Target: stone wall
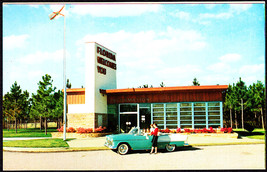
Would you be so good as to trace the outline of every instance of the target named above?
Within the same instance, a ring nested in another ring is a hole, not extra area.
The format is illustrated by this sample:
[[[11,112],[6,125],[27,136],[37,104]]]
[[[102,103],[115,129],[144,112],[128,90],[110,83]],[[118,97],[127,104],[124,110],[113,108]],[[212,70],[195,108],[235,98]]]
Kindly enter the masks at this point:
[[[67,114],[67,125],[68,127],[79,128],[79,127],[86,128],[95,128],[95,114],[93,113],[75,113],[71,114]]]
[[[99,126],[106,127],[107,127],[108,123],[108,116],[107,114],[97,113],[74,113],[70,114],[67,114],[67,127],[71,127],[75,128],[75,129],[80,127],[85,128],[98,128]],[[100,122],[99,119],[102,119]]]

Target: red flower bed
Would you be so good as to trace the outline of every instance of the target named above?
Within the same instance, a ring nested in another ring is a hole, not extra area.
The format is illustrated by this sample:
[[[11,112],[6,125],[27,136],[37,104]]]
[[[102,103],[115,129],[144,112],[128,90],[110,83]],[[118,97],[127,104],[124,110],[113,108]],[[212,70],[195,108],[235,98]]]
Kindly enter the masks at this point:
[[[70,128],[66,128],[66,132],[70,132],[73,133],[77,131],[72,127],[68,127]]]
[[[227,128],[221,128],[221,131],[225,133],[232,133],[233,131],[231,127]]]
[[[75,129],[72,127],[66,128],[66,132],[71,133],[76,133],[74,132],[79,133],[101,133],[105,131],[106,129],[106,127],[99,126],[101,127],[95,128],[94,132],[92,128],[84,128],[80,127],[76,129]],[[57,129],[58,132],[63,132],[64,128],[63,125],[61,128]]]

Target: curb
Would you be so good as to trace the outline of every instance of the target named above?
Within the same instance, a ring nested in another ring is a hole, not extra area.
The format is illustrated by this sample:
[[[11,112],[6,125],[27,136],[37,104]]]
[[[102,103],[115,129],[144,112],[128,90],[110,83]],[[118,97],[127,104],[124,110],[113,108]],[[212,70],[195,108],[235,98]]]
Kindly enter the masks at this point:
[[[30,148],[12,147],[3,147],[3,151],[10,152],[18,152],[37,153],[47,153],[52,152],[50,153],[57,152],[65,152],[84,151],[93,151],[108,150],[112,150],[106,147],[83,147],[61,148],[63,147],[57,148]],[[265,144],[265,141],[258,141],[260,142],[255,142],[229,143],[199,143],[187,145],[190,147],[203,146],[214,146],[233,145],[240,145],[259,144]],[[187,147],[186,145],[185,147]]]
[[[83,151],[93,151],[106,150],[110,150],[109,148],[105,147],[84,147],[68,148],[29,148],[13,147],[3,147],[3,151],[10,152],[19,152],[36,153],[42,153],[65,152]]]

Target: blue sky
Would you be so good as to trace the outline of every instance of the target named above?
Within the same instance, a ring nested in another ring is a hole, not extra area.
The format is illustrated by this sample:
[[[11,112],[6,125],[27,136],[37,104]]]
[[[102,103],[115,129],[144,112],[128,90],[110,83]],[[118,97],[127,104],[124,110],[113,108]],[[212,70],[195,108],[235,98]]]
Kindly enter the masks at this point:
[[[74,3],[66,5],[64,12],[66,19],[67,78],[69,78],[73,88],[80,88],[85,85],[85,67],[84,42],[97,42],[117,53],[117,88],[129,88],[136,87],[146,84],[158,87],[162,81],[167,86],[185,86],[192,85],[193,78],[197,78],[201,85],[225,85],[236,83],[240,76],[244,82],[249,85],[259,80],[265,83],[265,19],[264,15],[265,5],[261,3],[235,4],[165,4],[159,3],[151,4],[133,4]],[[35,93],[38,88],[37,84],[43,75],[48,74],[52,76],[53,84],[58,89],[63,89],[63,29],[64,17],[58,17],[50,22],[48,15],[54,11],[58,11],[63,4],[35,4],[31,3],[17,4],[3,4],[3,93],[9,92],[12,85],[16,80],[23,90],[27,90],[31,93]]]

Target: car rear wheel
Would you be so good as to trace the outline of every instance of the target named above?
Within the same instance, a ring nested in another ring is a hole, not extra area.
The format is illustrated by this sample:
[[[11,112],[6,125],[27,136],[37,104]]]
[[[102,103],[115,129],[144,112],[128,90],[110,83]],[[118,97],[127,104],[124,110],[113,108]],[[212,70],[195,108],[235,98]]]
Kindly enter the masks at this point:
[[[175,150],[175,145],[173,143],[172,145],[168,144],[166,146],[166,150],[169,152],[171,152]]]
[[[118,153],[122,155],[124,155],[128,153],[129,151],[129,146],[127,144],[123,143],[124,144],[120,144],[118,148]]]

